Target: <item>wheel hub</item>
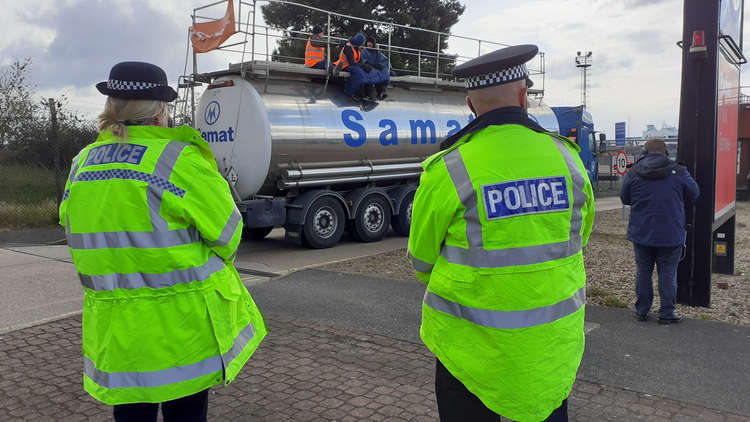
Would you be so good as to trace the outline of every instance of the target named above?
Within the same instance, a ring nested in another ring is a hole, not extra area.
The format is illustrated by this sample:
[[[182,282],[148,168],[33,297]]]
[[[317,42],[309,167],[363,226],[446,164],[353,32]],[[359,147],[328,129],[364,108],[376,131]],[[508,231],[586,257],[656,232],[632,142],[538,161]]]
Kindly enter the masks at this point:
[[[383,211],[381,207],[378,204],[372,203],[368,204],[363,213],[364,225],[367,230],[374,233],[378,232],[382,227],[384,222]]]
[[[333,210],[327,206],[318,210],[315,215],[314,220],[313,229],[318,236],[322,238],[328,238],[332,236],[336,230],[337,224]]]

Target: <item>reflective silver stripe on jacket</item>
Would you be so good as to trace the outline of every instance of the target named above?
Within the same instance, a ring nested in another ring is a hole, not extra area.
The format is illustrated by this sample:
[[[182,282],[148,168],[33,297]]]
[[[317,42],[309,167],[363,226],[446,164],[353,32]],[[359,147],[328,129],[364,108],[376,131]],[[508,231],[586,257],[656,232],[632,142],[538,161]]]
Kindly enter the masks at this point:
[[[424,303],[430,308],[468,321],[481,326],[500,329],[507,329],[526,328],[550,323],[572,314],[581,308],[585,303],[585,287],[582,287],[570,297],[560,302],[547,306],[525,310],[511,311],[502,311],[474,308],[450,301],[432,292],[427,291],[424,298]]]
[[[68,244],[71,249],[93,249],[116,248],[163,248],[188,244],[202,241],[197,229],[191,227],[187,229],[171,230],[167,231],[133,232],[126,231],[118,232],[70,233],[66,233]]]
[[[107,388],[150,387],[157,387],[187,381],[217,372],[221,372],[225,366],[240,354],[255,335],[255,331],[251,321],[237,336],[231,349],[222,355],[217,355],[189,365],[174,367],[155,371],[133,372],[107,372],[97,369],[90,359],[84,356],[84,370],[86,375],[98,385]]]
[[[498,268],[511,266],[535,264],[568,257],[580,251],[582,242],[580,231],[582,226],[582,209],[586,202],[585,187],[585,178],[578,167],[572,154],[561,140],[551,137],[564,159],[571,178],[573,195],[570,233],[567,241],[523,247],[499,249],[485,249],[483,245],[482,230],[476,193],[458,148],[443,156],[445,164],[462,204],[466,209],[464,216],[466,223],[466,232],[468,248],[444,244],[440,254],[449,262],[476,268]]]
[[[236,207],[235,207],[229,219],[223,228],[222,231],[217,240],[206,242],[209,247],[221,246],[225,246],[231,241],[232,237],[236,230],[238,226],[242,221],[241,215]]]
[[[424,261],[420,260],[412,255],[410,251],[408,253],[408,257],[416,271],[421,272],[427,273],[431,272],[434,266],[433,264],[430,264]]]
[[[255,335],[255,331],[254,327],[251,322],[242,330],[235,339],[231,348],[227,352],[222,355],[222,359],[226,368],[231,362],[238,356],[239,356]]]
[[[182,142],[170,141],[165,147],[157,160],[153,174],[146,173],[133,170],[117,169],[84,172],[74,177],[74,182],[100,180],[107,180],[115,178],[147,181],[148,185],[147,200],[152,227],[152,231],[130,231],[110,232],[70,233],[69,226],[66,235],[70,249],[92,249],[115,248],[163,248],[183,245],[202,241],[196,228],[169,230],[167,221],[159,214],[164,191],[169,191],[180,197],[184,197],[186,192],[169,181],[174,167],[182,151],[189,144]]]
[[[175,270],[163,273],[116,273],[101,275],[86,275],[78,273],[82,285],[87,288],[95,290],[134,289],[146,287],[153,288],[159,288],[170,287],[178,284],[182,284],[205,280],[215,273],[225,268],[224,260],[216,256],[212,256],[202,265],[196,267],[185,269]]]

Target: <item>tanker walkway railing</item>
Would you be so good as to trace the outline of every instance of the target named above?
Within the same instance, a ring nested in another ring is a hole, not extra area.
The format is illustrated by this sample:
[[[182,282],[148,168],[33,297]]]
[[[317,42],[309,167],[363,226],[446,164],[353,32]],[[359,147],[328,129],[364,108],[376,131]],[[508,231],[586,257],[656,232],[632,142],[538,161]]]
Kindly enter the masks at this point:
[[[283,5],[298,11],[297,16],[319,16],[318,22],[326,28],[327,57],[330,62],[337,60],[339,47],[355,34],[331,34],[331,23],[338,21],[358,22],[362,24],[357,32],[376,33],[388,41],[380,44],[380,50],[386,55],[393,71],[398,75],[411,75],[435,79],[435,85],[441,80],[456,81],[450,72],[452,67],[492,50],[509,45],[503,43],[378,20],[347,15],[285,0],[240,0],[236,9],[237,23],[236,33],[217,50],[240,55],[240,73],[244,78],[247,70],[255,70],[254,66],[265,66],[265,74],[268,79],[271,73],[270,62],[304,63],[304,56],[296,57],[278,54],[277,43],[282,40],[292,43],[304,43],[312,33],[290,29],[282,29],[259,24],[259,5]],[[192,23],[214,21],[222,17],[226,11],[227,0],[221,0],[193,9]],[[533,93],[540,97],[544,95],[545,64],[544,53],[540,53],[535,62],[528,67],[537,87]],[[435,48],[419,49],[399,44],[394,38],[409,38],[409,33],[429,34]],[[197,54],[193,52],[193,75],[185,75],[188,84],[193,85],[197,79],[198,71]],[[325,93],[330,77],[327,73],[324,88]],[[195,104],[191,97],[191,115],[193,115]],[[185,63],[187,69],[190,42]],[[454,50],[456,53],[446,53],[446,49]],[[441,48],[445,42],[447,48]]]

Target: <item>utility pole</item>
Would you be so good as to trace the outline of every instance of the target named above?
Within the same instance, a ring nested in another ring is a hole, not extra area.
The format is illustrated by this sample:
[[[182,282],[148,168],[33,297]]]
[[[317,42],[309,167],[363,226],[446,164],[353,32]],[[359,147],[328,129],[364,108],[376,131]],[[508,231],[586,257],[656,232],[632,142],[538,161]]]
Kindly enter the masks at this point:
[[[592,55],[592,51],[578,51],[575,59],[576,67],[581,68],[582,72],[581,74],[582,82],[582,93],[581,102],[584,109],[586,109],[587,101],[587,70],[591,65]]]
[[[59,208],[62,196],[62,190],[60,172],[60,159],[59,144],[58,127],[56,103],[54,98],[49,98],[47,103],[50,110],[50,121],[51,123],[48,135],[48,139],[52,143],[54,154],[55,179],[56,195],[57,205]]]

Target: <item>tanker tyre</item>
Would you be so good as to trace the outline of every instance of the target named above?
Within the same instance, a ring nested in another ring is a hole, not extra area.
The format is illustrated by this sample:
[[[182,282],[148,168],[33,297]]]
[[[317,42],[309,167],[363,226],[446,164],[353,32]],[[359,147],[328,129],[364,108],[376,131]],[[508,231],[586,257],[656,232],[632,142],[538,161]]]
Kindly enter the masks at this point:
[[[242,238],[246,240],[256,241],[264,239],[273,229],[273,227],[267,227],[249,228],[245,227],[242,231]]]
[[[302,230],[302,241],[305,246],[316,249],[330,248],[336,245],[340,239],[343,233],[346,219],[343,207],[337,199],[329,196],[325,196],[315,200],[309,208],[307,212]]]
[[[399,207],[399,212],[397,215],[393,216],[391,224],[395,232],[401,236],[409,236],[412,217],[412,213],[413,201],[415,193],[412,191],[403,198]]]
[[[391,208],[388,200],[380,195],[372,194],[365,197],[360,203],[357,208],[353,222],[353,228],[352,233],[355,239],[361,242],[372,242],[381,240],[387,233],[390,228],[391,218]]]

